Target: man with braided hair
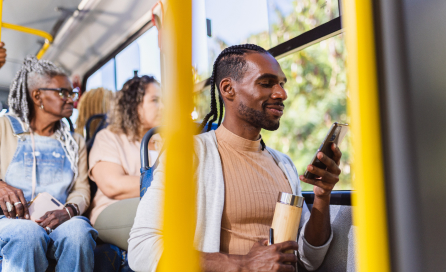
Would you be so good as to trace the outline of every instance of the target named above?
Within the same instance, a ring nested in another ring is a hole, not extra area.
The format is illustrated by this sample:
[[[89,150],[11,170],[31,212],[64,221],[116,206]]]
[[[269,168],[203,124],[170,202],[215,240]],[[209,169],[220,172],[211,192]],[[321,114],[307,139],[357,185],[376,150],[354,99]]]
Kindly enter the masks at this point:
[[[275,58],[262,48],[255,45],[247,44],[232,46],[223,50],[215,61],[211,79],[211,112],[203,119],[202,128],[208,123],[208,132],[195,137],[195,148],[194,165],[196,165],[197,195],[197,222],[194,242],[196,247],[200,252],[200,262],[203,271],[295,271],[294,263],[298,262],[308,270],[315,270],[320,266],[330,245],[333,235],[330,224],[329,207],[331,191],[339,179],[339,164],[341,153],[337,146],[332,146],[335,155],[332,160],[320,152],[317,157],[328,166],[326,171],[309,165],[307,169],[321,178],[312,180],[300,176],[300,180],[314,185],[315,199],[311,214],[305,204],[303,210],[298,241],[289,241],[268,246],[266,239],[272,223],[276,202],[279,192],[283,192],[301,195],[301,188],[296,168],[289,157],[266,146],[260,135],[261,129],[278,130],[287,94],[284,88],[287,79]],[[164,186],[163,181],[164,169],[162,164],[154,171],[154,179],[151,186],[141,200],[129,240],[129,263],[131,268],[138,271],[154,271],[162,255],[162,209]],[[210,124],[218,120],[219,129],[209,132]],[[298,256],[284,252],[288,250],[297,250]],[[220,112],[217,111],[217,97],[220,103]],[[223,121],[223,104],[225,109],[225,115]],[[219,92],[217,96],[215,84]]]
[[[77,100],[77,96],[68,77],[64,72],[49,61],[27,57],[10,87],[9,104],[12,113],[0,118],[0,206],[3,213],[0,217],[0,271],[45,271],[48,266],[48,258],[57,260],[56,271],[92,271],[94,259],[93,254],[97,233],[86,218],[80,215],[88,208],[90,201],[90,193],[87,175],[87,160],[85,143],[81,136],[70,132],[68,126],[60,120],[71,116],[73,109],[73,102]],[[47,193],[64,205],[57,209],[48,211],[40,218],[33,218],[28,209],[28,203],[42,193]]]

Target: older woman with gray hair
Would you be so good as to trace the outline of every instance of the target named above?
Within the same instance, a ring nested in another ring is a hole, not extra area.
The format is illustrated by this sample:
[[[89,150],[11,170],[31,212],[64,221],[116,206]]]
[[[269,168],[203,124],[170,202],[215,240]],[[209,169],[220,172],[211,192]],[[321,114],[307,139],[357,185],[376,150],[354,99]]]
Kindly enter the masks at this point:
[[[4,215],[0,217],[0,247],[1,271],[45,271],[48,266],[48,258],[57,260],[56,271],[92,271],[94,264],[93,252],[96,245],[95,241],[97,234],[87,218],[80,216],[89,206],[90,194],[87,176],[87,159],[85,143],[80,135],[72,133],[62,119],[71,116],[73,109],[73,102],[77,100],[77,96],[68,77],[64,72],[49,61],[27,57],[11,86],[8,103],[12,113],[0,118],[0,205]],[[63,205],[53,210],[47,211],[40,219],[32,220],[28,208],[28,203],[40,193],[47,193]]]

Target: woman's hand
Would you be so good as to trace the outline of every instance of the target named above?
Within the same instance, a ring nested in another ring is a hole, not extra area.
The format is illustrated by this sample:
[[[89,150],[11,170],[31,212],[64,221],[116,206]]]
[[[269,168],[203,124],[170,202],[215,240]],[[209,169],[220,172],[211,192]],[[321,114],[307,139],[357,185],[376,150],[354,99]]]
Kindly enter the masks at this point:
[[[18,189],[9,185],[5,181],[0,180],[0,205],[4,215],[9,218],[16,218],[17,215],[21,219],[28,219],[30,218],[25,198],[21,189]],[[8,208],[6,203],[10,203],[12,206],[12,210],[8,212]]]
[[[56,229],[57,227],[66,221],[70,219],[70,216],[65,208],[64,209],[58,210],[49,211],[44,214],[40,219],[35,221],[37,223],[42,227],[45,229],[48,227],[52,230]],[[74,216],[74,211],[72,211],[71,207],[67,207],[67,209],[70,209],[70,214]]]

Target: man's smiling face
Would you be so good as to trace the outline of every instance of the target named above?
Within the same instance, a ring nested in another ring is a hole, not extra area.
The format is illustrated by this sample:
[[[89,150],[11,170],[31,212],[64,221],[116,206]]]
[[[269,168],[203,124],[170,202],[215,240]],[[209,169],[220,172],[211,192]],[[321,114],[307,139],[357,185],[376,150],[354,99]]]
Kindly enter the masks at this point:
[[[283,87],[287,80],[279,64],[274,57],[269,54],[255,53],[249,53],[244,56],[247,63],[247,69],[243,76],[240,80],[233,82],[233,87],[236,94],[234,101],[236,105],[237,114],[239,118],[245,121],[254,127],[269,130],[278,130],[280,123],[280,119],[283,114],[284,106],[283,101],[287,100],[287,94]]]

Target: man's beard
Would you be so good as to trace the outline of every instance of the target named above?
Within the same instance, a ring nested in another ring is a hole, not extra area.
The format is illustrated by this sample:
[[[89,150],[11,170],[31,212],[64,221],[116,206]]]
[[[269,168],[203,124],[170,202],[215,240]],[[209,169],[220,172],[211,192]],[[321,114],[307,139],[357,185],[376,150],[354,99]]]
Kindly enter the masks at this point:
[[[252,108],[250,108],[241,102],[240,103],[238,109],[238,110],[241,115],[245,117],[248,122],[255,127],[259,127],[270,131],[274,131],[278,129],[280,125],[280,119],[276,121],[275,120],[271,120],[267,117],[269,117],[265,111],[259,111]],[[263,105],[264,110],[266,106],[267,105]],[[281,102],[280,105],[284,105]]]

